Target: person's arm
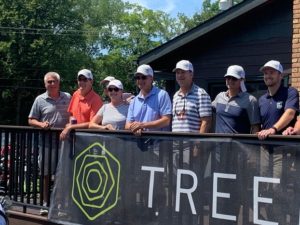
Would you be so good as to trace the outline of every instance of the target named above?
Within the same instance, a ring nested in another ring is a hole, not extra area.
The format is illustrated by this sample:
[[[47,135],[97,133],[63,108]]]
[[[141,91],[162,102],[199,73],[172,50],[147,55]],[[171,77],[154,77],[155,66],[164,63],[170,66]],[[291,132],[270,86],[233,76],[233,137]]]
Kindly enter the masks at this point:
[[[288,127],[285,131],[284,130],[282,134],[285,135],[300,135],[300,119],[298,116],[298,118],[294,126],[295,127]]]
[[[157,129],[165,127],[169,125],[171,120],[171,115],[163,115],[160,119],[152,121],[146,122],[131,122],[133,123],[126,122],[125,129],[129,129],[134,133],[139,133],[144,129],[153,129],[153,128]]]
[[[212,121],[212,117],[210,116],[206,116],[208,117],[202,117],[201,119],[201,123],[199,133],[208,133],[210,130]]]
[[[111,130],[108,128],[111,128],[111,126],[103,125],[101,125],[103,117],[97,114],[92,118],[92,119],[89,124],[89,128],[106,130]]]
[[[277,131],[283,130],[282,129],[287,126],[294,117],[296,112],[296,110],[289,108],[290,109],[286,109],[282,116],[280,118],[271,128],[262,130],[259,132],[258,133],[258,138],[262,140],[266,138],[270,135],[274,135],[278,132]]]
[[[60,135],[60,140],[65,140],[68,136],[70,131],[74,129],[84,129],[89,127],[89,122],[83,122],[85,123],[74,124],[70,124],[70,123],[66,125],[66,126],[63,130]]]
[[[47,121],[41,122],[34,118],[29,118],[28,120],[28,124],[31,126],[37,127],[45,129],[46,128],[50,128],[50,123]]]

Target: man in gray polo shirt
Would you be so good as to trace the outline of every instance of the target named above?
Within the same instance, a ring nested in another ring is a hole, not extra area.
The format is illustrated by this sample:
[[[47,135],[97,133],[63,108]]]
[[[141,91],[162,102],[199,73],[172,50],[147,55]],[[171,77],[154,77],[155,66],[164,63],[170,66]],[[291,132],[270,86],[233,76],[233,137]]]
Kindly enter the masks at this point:
[[[63,92],[60,91],[60,77],[58,73],[54,72],[48,72],[44,77],[44,81],[46,92],[36,97],[28,117],[28,121],[29,125],[45,129],[52,128],[63,128],[68,123],[69,115],[67,111],[70,100],[71,97],[69,93]],[[48,202],[48,191],[49,182],[48,159],[49,151],[51,151],[52,157],[52,162],[54,162],[55,153],[54,148],[55,144],[55,138],[51,137],[53,149],[49,149],[49,140],[50,136],[46,136],[45,143],[44,176],[43,183],[44,181],[44,189],[43,191],[44,203],[45,206]],[[42,149],[40,145],[39,150],[39,164],[41,163]],[[42,209],[40,214],[45,214],[48,212]],[[54,173],[55,168],[53,164],[52,168]]]
[[[227,72],[225,75],[225,79],[226,85],[228,89],[226,92],[222,92],[217,95],[215,99],[212,103],[213,108],[216,114],[216,118],[215,133],[240,133],[247,134],[252,133],[254,134],[259,131],[260,127],[260,116],[258,104],[257,99],[253,96],[248,93],[247,92],[244,82],[245,78],[245,74],[244,70],[241,66],[237,65],[233,65],[228,67]]]

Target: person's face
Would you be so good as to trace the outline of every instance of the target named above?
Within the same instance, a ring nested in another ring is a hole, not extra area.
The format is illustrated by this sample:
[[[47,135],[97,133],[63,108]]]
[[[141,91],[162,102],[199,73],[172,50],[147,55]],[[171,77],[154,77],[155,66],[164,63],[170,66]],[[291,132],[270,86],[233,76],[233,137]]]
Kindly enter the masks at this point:
[[[152,76],[146,76],[142,74],[138,74],[135,76],[136,84],[140,90],[146,91],[150,90],[152,86],[153,78]]]
[[[241,80],[236,78],[232,76],[226,76],[225,79],[227,88],[230,90],[232,90],[236,91],[240,90],[240,86]]]
[[[92,88],[93,80],[89,79],[82,75],[80,75],[77,80],[78,84],[79,90],[84,94],[88,93]]]
[[[282,74],[278,71],[272,68],[268,67],[267,67],[263,70],[264,76],[264,81],[267,87],[270,87],[275,86],[281,83],[282,78]]]
[[[193,81],[193,73],[191,71],[187,71],[180,69],[176,69],[176,79],[179,86],[184,88],[185,87],[190,87],[192,85]]]
[[[109,96],[111,100],[121,100],[122,98],[122,90],[115,86],[112,85],[107,88],[108,96]]]
[[[60,81],[54,76],[49,75],[49,76],[46,77],[45,82],[44,80],[46,90],[51,93],[58,92],[60,87]]]

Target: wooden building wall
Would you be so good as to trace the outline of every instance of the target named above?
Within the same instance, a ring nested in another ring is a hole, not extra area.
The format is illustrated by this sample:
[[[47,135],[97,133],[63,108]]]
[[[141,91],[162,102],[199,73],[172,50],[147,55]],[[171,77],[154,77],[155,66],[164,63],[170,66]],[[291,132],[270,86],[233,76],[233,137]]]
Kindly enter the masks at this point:
[[[246,72],[246,77],[247,83],[262,81],[262,75],[258,69],[267,61],[273,59],[279,60],[283,65],[285,69],[291,68],[292,62],[292,34],[293,28],[292,24],[293,20],[293,0],[272,0],[244,14],[236,19],[228,22],[216,29],[206,34],[182,47],[178,48],[172,52],[150,63],[154,69],[170,73],[179,59],[188,59],[194,64],[195,70],[195,82],[199,85],[209,90],[214,89],[211,85],[224,83],[223,77],[229,65],[237,64],[243,66]]]

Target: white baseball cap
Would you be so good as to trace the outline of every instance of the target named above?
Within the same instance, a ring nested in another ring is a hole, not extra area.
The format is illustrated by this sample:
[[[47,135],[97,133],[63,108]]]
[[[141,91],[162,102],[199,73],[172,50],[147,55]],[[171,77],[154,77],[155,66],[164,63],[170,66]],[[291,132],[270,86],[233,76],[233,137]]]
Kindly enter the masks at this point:
[[[230,66],[229,66],[226,73],[224,77],[228,77],[229,76],[234,77],[240,80],[241,80],[240,87],[242,91],[242,92],[246,92],[247,90],[244,82],[245,76],[245,72],[243,68],[244,67],[242,67],[238,65],[232,65]]]
[[[176,66],[173,70],[174,73],[176,70],[177,69],[181,69],[185,71],[189,71],[193,72],[194,70],[193,71],[193,66],[191,62],[187,60],[182,60],[178,62],[177,62]]]
[[[270,67],[268,68],[272,68],[280,72],[281,73],[283,72],[283,68],[279,61],[273,60],[269,60],[271,61],[268,61],[265,65],[260,68],[260,71],[263,72],[265,68]]]
[[[153,70],[149,65],[143,64],[144,65],[140,65],[137,69],[136,73],[134,75],[136,76],[138,74],[142,74],[146,76],[152,76],[152,78],[154,74]]]
[[[93,80],[93,76],[91,71],[87,69],[83,69],[78,72],[78,76],[76,77],[79,77],[81,75],[87,78],[88,79],[89,79]]]
[[[110,81],[108,85],[107,86],[108,89],[110,86],[114,86],[118,88],[123,90],[123,85],[121,81],[116,79],[115,79],[111,81]]]
[[[102,84],[106,82],[111,82],[109,81],[115,80],[115,77],[111,76],[107,76],[107,77],[103,79],[100,83],[101,84]]]

